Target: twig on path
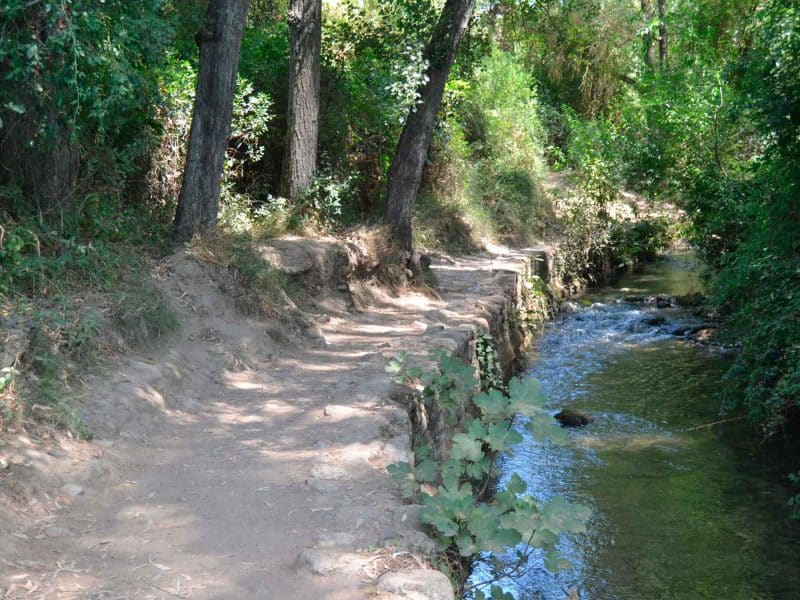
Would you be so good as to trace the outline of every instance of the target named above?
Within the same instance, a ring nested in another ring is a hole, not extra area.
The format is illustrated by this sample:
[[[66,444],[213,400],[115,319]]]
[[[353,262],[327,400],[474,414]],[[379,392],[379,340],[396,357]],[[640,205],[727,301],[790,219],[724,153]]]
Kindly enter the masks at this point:
[[[190,597],[188,593],[177,593],[171,590],[159,586],[154,584],[151,584],[152,587],[166,593],[179,598],[186,598]]]
[[[746,416],[740,416],[738,417],[730,418],[709,423],[686,429],[685,432],[689,432],[713,427],[714,426],[726,423],[735,422],[740,421],[746,418]]]

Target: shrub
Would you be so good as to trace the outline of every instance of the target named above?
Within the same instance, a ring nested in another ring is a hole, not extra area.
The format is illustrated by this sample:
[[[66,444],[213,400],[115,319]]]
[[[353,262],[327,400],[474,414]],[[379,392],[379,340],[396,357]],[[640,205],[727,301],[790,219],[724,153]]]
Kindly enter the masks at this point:
[[[417,443],[415,464],[403,463],[391,465],[387,468],[407,497],[414,498],[421,504],[420,519],[427,524],[442,554],[440,568],[455,575],[465,559],[484,561],[492,574],[490,581],[474,583],[471,587],[479,593],[497,581],[517,574],[535,548],[545,549],[547,567],[556,570],[564,563],[556,548],[559,533],[570,531],[584,531],[590,512],[586,507],[568,504],[563,498],[555,498],[544,504],[526,493],[527,486],[519,475],[513,473],[494,494],[488,493],[490,483],[499,475],[498,459],[505,454],[513,453],[513,448],[524,439],[519,430],[523,427],[537,440],[563,441],[567,438],[555,419],[543,408],[545,399],[537,380],[512,378],[505,392],[489,386],[482,392],[474,368],[440,351],[432,354],[438,365],[432,371],[406,366],[407,356],[403,355],[390,362],[387,371],[394,374],[396,382],[422,387],[422,400],[429,415],[440,415],[448,429],[448,457],[437,456],[429,445]],[[516,549],[516,559],[508,562],[484,556],[486,552],[503,552],[511,547]]]

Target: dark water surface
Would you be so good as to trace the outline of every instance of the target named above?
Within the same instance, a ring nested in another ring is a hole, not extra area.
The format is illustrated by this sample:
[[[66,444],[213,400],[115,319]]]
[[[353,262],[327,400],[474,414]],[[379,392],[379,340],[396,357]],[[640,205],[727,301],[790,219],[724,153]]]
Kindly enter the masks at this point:
[[[720,420],[718,401],[714,397],[726,365],[722,359],[670,334],[671,329],[700,322],[682,308],[662,309],[621,300],[623,296],[645,294],[685,294],[702,288],[696,265],[688,256],[672,256],[649,267],[644,273],[627,276],[614,287],[587,295],[544,331],[529,374],[541,381],[554,411],[571,406],[592,414],[595,420],[585,429],[570,431],[568,445],[540,445],[528,438],[504,464],[504,473],[518,472],[528,483],[530,493],[543,500],[559,495],[593,508],[588,533],[565,536],[559,547],[575,568],[555,574],[547,572],[540,556],[534,556],[521,580],[502,585],[519,598],[565,599],[568,588],[575,588],[583,599],[717,598],[721,599],[800,598],[800,523],[788,519],[786,474],[800,466],[800,453],[791,447],[765,448],[742,421],[687,432],[692,427]],[[643,318],[664,316],[665,324],[647,326]]]

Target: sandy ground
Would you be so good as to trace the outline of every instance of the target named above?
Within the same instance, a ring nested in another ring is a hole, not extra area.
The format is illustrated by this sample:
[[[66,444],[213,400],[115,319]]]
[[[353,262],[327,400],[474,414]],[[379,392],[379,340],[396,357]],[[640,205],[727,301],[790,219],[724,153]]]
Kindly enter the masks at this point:
[[[410,427],[406,410],[390,399],[396,390],[384,370],[388,360],[402,350],[421,357],[433,346],[451,348],[455,342],[447,334],[460,324],[473,323],[482,303],[503,293],[496,275],[519,264],[520,256],[488,255],[482,258],[440,261],[436,268],[442,300],[411,293],[398,298],[378,297],[370,310],[355,312],[334,296],[316,318],[326,342],[324,347],[294,347],[272,341],[270,324],[244,318],[210,279],[207,268],[185,253],[162,264],[162,280],[181,312],[182,330],[157,352],[126,357],[118,368],[92,381],[81,408],[97,437],[89,444],[62,437],[4,439],[0,454],[11,465],[0,472],[0,598],[192,599],[274,599],[445,598],[447,589],[422,582],[426,595],[416,595],[414,585],[385,586],[381,593],[372,585],[381,574],[424,567],[431,542],[420,530],[414,507],[403,504],[385,470],[386,464],[410,458]]]

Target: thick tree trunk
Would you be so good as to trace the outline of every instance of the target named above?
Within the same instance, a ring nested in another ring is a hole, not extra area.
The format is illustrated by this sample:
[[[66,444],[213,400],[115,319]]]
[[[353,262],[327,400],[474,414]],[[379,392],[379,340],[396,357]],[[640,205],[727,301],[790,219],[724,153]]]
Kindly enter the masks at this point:
[[[666,66],[668,57],[668,35],[666,23],[666,0],[658,0],[659,32],[659,57],[661,69]]]
[[[230,133],[232,110],[243,32],[250,0],[210,0],[203,25],[196,38],[200,54],[199,69],[195,101],[183,182],[175,220],[176,233],[179,239],[189,239],[196,233],[212,231],[216,227],[221,183],[225,155]]]
[[[321,37],[321,0],[292,0],[288,19],[291,35],[291,48],[287,129],[281,184],[281,194],[292,202],[297,201],[312,183],[316,166],[319,119],[320,65]]]
[[[641,9],[647,26],[647,30],[644,36],[644,58],[647,65],[652,68],[655,62],[655,52],[654,35],[650,29],[650,25],[653,19],[653,13],[651,5],[651,0],[641,0]]]
[[[447,0],[424,56],[429,63],[426,73],[428,81],[420,88],[420,103],[408,116],[388,174],[386,203],[384,213],[384,220],[391,230],[394,240],[404,252],[412,252],[412,214],[414,202],[420,186],[423,170],[438,112],[443,96],[444,88],[468,24],[474,0]]]

